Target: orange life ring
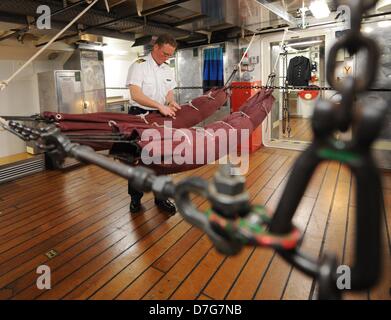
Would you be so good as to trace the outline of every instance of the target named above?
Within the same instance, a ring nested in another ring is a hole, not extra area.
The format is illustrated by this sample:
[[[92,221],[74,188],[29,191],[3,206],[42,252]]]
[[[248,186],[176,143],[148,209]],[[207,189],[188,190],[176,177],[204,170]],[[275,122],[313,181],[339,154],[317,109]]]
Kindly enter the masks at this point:
[[[319,90],[303,90],[298,93],[299,97],[305,100],[313,100],[317,98],[319,94]]]

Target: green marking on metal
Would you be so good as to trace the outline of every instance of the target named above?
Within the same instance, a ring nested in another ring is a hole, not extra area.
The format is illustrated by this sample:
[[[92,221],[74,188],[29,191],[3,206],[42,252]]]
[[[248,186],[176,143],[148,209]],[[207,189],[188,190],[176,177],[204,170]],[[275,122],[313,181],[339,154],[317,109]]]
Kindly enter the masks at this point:
[[[248,224],[247,224],[245,220],[241,219],[239,222],[239,226],[240,228],[244,228],[247,227]]]
[[[359,160],[360,156],[354,153],[345,151],[328,149],[324,148],[326,149],[322,149],[318,152],[319,156],[325,159],[333,160],[345,163],[357,160]]]
[[[213,210],[211,209],[209,209],[205,211],[205,214],[209,219],[210,217],[213,213]]]
[[[263,230],[261,226],[259,225],[250,225],[250,230],[258,234],[263,232]]]
[[[264,214],[266,212],[266,208],[265,207],[260,205],[257,205],[253,207],[256,213],[260,214]]]

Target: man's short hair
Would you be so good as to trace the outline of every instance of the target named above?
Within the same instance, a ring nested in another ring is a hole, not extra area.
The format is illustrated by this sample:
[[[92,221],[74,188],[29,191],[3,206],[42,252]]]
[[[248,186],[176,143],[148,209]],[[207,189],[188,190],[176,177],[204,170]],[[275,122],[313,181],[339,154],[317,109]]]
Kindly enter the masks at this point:
[[[162,34],[164,35],[160,35],[156,40],[155,44],[156,44],[160,47],[166,44],[168,44],[173,47],[176,48],[177,48],[178,45],[177,42],[174,37],[169,34]]]

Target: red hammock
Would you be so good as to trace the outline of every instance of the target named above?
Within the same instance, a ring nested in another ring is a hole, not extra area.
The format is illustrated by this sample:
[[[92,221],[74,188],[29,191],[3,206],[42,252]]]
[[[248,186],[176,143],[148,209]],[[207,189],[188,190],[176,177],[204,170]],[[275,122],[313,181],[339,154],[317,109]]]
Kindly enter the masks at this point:
[[[41,115],[46,119],[56,121],[58,127],[64,132],[75,131],[92,130],[112,132],[112,124],[126,123],[133,126],[142,125],[153,125],[153,123],[162,124],[169,119],[158,113],[149,114],[145,117],[116,113],[103,113],[81,114],[70,114],[45,112]],[[182,109],[176,113],[176,118],[172,119],[173,127],[178,128],[188,128],[198,124],[212,115],[221,107],[224,105],[228,97],[226,90],[222,89],[211,89],[206,95],[193,99],[189,103],[182,105]]]
[[[238,150],[237,146],[242,141],[242,134],[247,134],[244,138],[248,138],[255,129],[259,127],[270,111],[274,102],[274,98],[271,90],[263,89],[252,97],[236,112],[199,130],[199,128],[184,128],[180,129],[157,126],[153,127],[155,133],[159,133],[154,137],[152,133],[148,141],[139,140],[137,143],[145,152],[156,150],[161,150],[156,155],[152,153],[152,157],[148,157],[148,161],[153,161],[153,163],[143,163],[143,157],[139,164],[147,166],[153,169],[158,173],[163,173],[168,174],[191,170],[214,162],[220,158],[226,156],[228,151],[233,149]],[[152,127],[142,126],[135,127],[131,124],[120,123],[116,126],[120,132],[128,136],[137,136],[140,138]],[[185,153],[191,149],[192,158],[186,157],[186,162],[182,164],[186,155]],[[213,150],[208,150],[208,146],[214,146]],[[215,132],[229,133],[220,135]]]
[[[270,90],[263,89],[253,96],[240,108],[239,112],[234,113],[223,119],[206,126],[200,130],[192,127],[198,124],[216,112],[226,101],[228,96],[224,89],[214,89],[204,96],[195,99],[183,106],[181,110],[177,112],[175,120],[156,113],[150,114],[144,117],[123,114],[105,113],[85,114],[77,115],[45,112],[43,116],[48,119],[54,119],[61,130],[67,133],[70,137],[81,134],[86,136],[108,134],[114,131],[125,136],[127,141],[136,139],[136,142],[141,149],[160,150],[157,154],[153,154],[152,158],[147,158],[154,163],[144,163],[142,158],[138,158],[138,164],[147,166],[159,173],[175,173],[190,170],[214,162],[225,155],[226,151],[240,143],[243,130],[250,134],[261,124],[271,110],[274,100]],[[97,150],[109,149],[113,146],[113,142],[106,142],[102,141],[97,142],[91,141],[81,143],[86,144]],[[193,158],[185,164],[179,164],[184,150],[192,149]],[[142,141],[143,134],[148,134],[151,128],[154,132],[148,141]],[[211,134],[209,131],[225,132],[227,139],[222,140],[218,134]],[[214,152],[205,152],[209,146],[214,144]],[[178,142],[175,138],[178,134],[184,138]],[[172,129],[166,128],[167,121]],[[200,133],[204,134],[200,139]],[[200,157],[200,151],[204,152]],[[167,131],[172,134],[167,135]]]

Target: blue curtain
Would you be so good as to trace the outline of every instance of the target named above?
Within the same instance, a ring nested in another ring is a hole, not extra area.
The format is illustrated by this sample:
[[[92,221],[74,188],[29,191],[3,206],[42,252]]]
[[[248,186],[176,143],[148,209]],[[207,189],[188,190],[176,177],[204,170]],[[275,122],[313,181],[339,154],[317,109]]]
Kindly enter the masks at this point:
[[[224,75],[223,54],[223,50],[220,46],[219,48],[204,49],[204,65],[203,80],[203,84],[204,88],[220,87],[224,85]]]

